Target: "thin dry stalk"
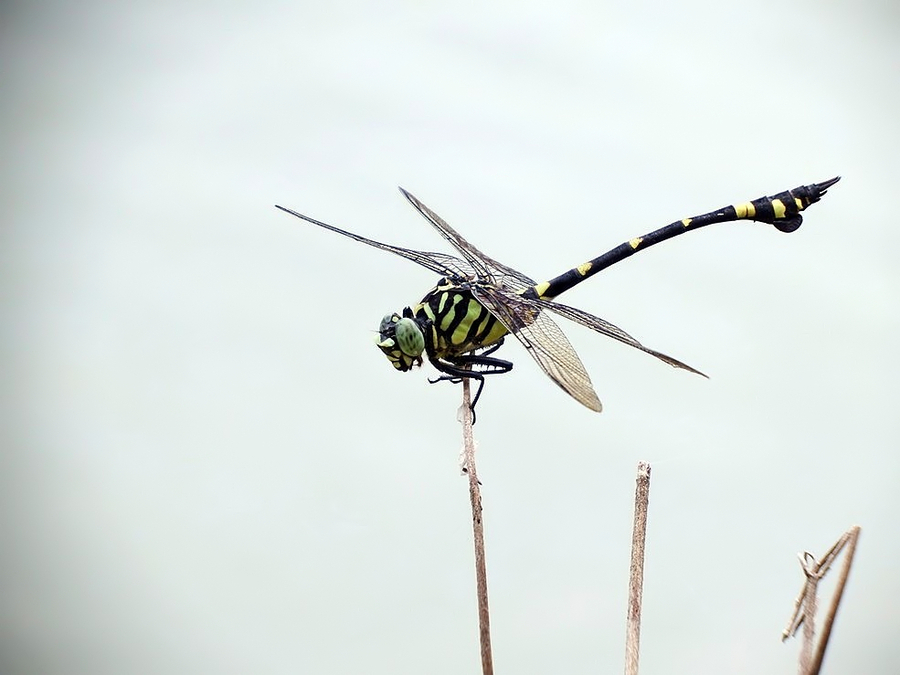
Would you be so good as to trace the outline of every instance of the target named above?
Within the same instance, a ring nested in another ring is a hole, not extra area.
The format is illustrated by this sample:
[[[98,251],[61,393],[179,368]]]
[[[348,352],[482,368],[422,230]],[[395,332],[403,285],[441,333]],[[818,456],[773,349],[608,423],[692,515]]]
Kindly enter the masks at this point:
[[[482,667],[484,675],[493,675],[486,569],[481,497],[475,461],[475,448],[473,432],[473,416],[471,405],[469,378],[462,381],[463,387],[462,415],[465,468],[469,479],[470,497],[472,510],[477,594]]]
[[[832,597],[832,601],[825,619],[821,636],[810,666],[809,675],[818,675],[821,667],[836,615],[843,593],[853,560],[861,528],[854,525],[844,536],[846,541],[849,545],[839,579]]]
[[[648,462],[639,462],[637,470],[632,549],[631,556],[629,594],[626,631],[625,675],[638,675],[643,573],[651,468]]]
[[[819,674],[836,615],[853,560],[860,531],[860,526],[854,526],[842,535],[821,560],[817,560],[813,554],[806,552],[800,555],[801,566],[806,577],[803,588],[795,601],[794,613],[782,636],[783,641],[797,632],[802,624],[804,628],[804,634],[799,661],[798,672],[802,675],[817,675]],[[815,615],[817,611],[817,589],[818,583],[830,569],[834,561],[849,543],[849,548],[825,621],[822,633],[814,649]]]
[[[819,572],[819,562],[807,551],[805,558],[801,563],[806,577],[803,595],[805,599],[803,613],[803,637],[800,654],[798,659],[799,675],[807,675],[810,671],[810,664],[812,660],[813,643],[815,634],[815,618],[817,611],[817,592],[818,582],[822,578]]]

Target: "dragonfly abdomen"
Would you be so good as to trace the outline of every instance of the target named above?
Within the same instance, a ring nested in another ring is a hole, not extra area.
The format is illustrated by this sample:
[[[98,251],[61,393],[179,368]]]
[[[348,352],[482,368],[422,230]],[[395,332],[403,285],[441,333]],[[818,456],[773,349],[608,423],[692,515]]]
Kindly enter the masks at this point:
[[[525,297],[545,299],[552,299],[599,272],[639,251],[678,235],[712,224],[745,220],[752,220],[774,225],[778,230],[787,233],[797,230],[803,221],[800,212],[821,199],[828,189],[838,181],[839,176],[821,183],[802,186],[770,196],[766,196],[747,202],[733,204],[711,212],[677,221],[640,237],[636,237],[595,258],[567,271],[552,279],[536,285],[524,293]]]

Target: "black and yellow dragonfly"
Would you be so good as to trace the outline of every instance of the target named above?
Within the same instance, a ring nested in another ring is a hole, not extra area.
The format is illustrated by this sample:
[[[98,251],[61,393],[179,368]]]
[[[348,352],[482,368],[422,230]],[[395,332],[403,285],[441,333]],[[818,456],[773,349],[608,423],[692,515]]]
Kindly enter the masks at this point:
[[[485,376],[509,372],[514,364],[491,355],[501,346],[507,333],[513,335],[555,383],[587,408],[599,412],[603,409],[580,358],[550,314],[559,315],[649,354],[673,366],[704,375],[676,359],[649,348],[612,323],[584,311],[555,301],[556,297],[599,272],[641,250],[678,235],[715,223],[750,220],[771,224],[783,232],[794,232],[802,223],[801,211],[818,201],[841,177],[726,207],[705,214],[679,220],[643,236],[632,239],[552,279],[540,283],[482,253],[407,190],[400,191],[462,257],[415,250],[378,242],[333,226],[281,206],[276,207],[313,224],[374,247],[402,256],[443,276],[418,304],[382,318],[376,343],[397,370],[405,372],[423,363],[423,353],[442,376],[430,381],[471,379],[479,383],[472,405],[473,410],[482,391]]]

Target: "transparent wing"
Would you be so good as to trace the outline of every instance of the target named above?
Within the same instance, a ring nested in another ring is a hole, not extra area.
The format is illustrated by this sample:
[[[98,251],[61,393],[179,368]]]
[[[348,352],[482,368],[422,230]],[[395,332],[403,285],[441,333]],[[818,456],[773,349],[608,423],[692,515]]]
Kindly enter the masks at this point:
[[[517,294],[534,285],[536,282],[520,272],[493,259],[472,245],[439,216],[410,193],[401,187],[400,191],[407,199],[463,257],[474,269],[478,278],[482,283],[495,285],[510,289]]]
[[[547,375],[568,394],[590,409],[598,412],[602,411],[602,405],[594,389],[590,378],[579,357],[563,332],[542,308],[516,295],[509,295],[490,287],[479,286],[472,289],[473,294],[519,341]]]
[[[467,278],[473,277],[476,273],[475,269],[468,263],[453,256],[436,252],[427,252],[404,248],[376,241],[338,228],[284,207],[276,205],[277,208],[303,220],[323,228],[376,248],[387,251],[408,259],[441,275],[460,276]]]
[[[528,303],[553,312],[593,330],[651,355],[674,367],[686,370],[702,376],[707,377],[704,373],[674,358],[645,346],[623,330],[608,321],[579,309],[553,301],[536,299],[527,301]]]
[[[674,358],[645,346],[623,330],[605,320],[578,309],[552,301],[524,298],[518,295],[512,295],[501,289],[480,286],[473,288],[473,294],[520,342],[549,377],[574,398],[590,409],[600,411],[602,407],[582,362],[562,331],[549,316],[547,312],[553,312],[655,357],[670,365],[706,377],[704,373]]]

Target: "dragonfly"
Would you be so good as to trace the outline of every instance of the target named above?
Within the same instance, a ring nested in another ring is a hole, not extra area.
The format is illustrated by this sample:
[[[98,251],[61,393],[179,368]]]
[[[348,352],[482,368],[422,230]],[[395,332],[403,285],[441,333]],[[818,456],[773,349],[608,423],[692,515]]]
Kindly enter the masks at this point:
[[[455,250],[459,256],[410,249],[377,241],[333,226],[280,205],[275,207],[305,221],[370,246],[401,256],[439,274],[441,280],[416,304],[386,315],[380,322],[376,343],[397,371],[407,372],[423,364],[423,356],[442,374],[429,382],[449,381],[457,384],[467,378],[479,383],[471,405],[473,412],[482,392],[486,376],[507,373],[513,368],[512,362],[493,356],[509,334],[515,337],[550,379],[577,401],[592,411],[600,412],[603,408],[583,363],[552,315],[558,315],[648,354],[676,368],[706,377],[703,373],[677,359],[647,347],[616,325],[582,310],[556,301],[557,297],[601,271],[662,241],[712,224],[748,220],[770,224],[785,234],[796,231],[803,221],[800,212],[819,201],[829,188],[840,180],[840,175],[824,182],[807,185],[680,220],[628,241],[551,279],[540,283],[480,251],[411,193],[400,187],[400,192]]]

